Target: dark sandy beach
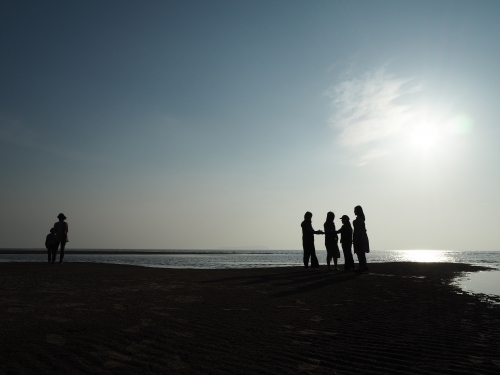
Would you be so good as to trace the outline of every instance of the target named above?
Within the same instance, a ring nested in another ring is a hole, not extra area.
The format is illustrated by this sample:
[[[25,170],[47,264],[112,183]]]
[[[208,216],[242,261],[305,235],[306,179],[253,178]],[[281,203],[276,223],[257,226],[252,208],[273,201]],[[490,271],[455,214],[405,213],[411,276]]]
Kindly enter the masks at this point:
[[[391,263],[370,265],[371,274],[305,272],[298,268],[234,270],[195,270],[161,269],[101,264],[73,263],[60,264],[26,263],[0,263],[0,373],[5,374],[271,374],[294,373],[331,374],[500,374],[500,307],[481,302],[479,297],[457,292],[457,288],[448,283],[457,273],[479,269],[470,265],[435,263]]]

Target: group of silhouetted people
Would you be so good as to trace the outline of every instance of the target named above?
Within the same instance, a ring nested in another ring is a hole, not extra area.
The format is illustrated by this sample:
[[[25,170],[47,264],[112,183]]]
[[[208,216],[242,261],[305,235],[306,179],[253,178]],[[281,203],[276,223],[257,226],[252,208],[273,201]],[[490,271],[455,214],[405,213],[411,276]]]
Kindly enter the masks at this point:
[[[312,212],[306,212],[304,216],[304,220],[301,224],[303,237],[303,260],[305,269],[319,270],[319,263],[315,251],[314,238],[314,234],[325,234],[325,246],[327,253],[327,266],[328,270],[339,270],[338,265],[338,260],[340,257],[340,251],[338,245],[338,234],[340,234],[340,241],[345,262],[344,267],[345,271],[365,272],[368,271],[366,255],[370,251],[368,238],[365,223],[365,216],[361,206],[355,206],[354,211],[356,218],[353,222],[353,227],[351,226],[350,219],[346,214],[341,217],[342,227],[337,231],[334,222],[335,216],[333,212],[328,212],[324,226],[324,231],[320,230],[314,230],[312,226]],[[357,255],[359,264],[358,269],[355,269],[354,261],[352,251],[354,245],[354,251]],[[330,268],[332,259],[334,263],[334,269]],[[309,268],[309,258],[312,262]]]
[[[50,229],[50,233],[46,237],[45,246],[47,250],[49,263],[55,263],[57,252],[60,246],[60,252],[59,263],[62,264],[63,262],[65,246],[68,241],[68,224],[69,223],[65,222],[66,217],[62,212],[56,217],[60,220],[54,224],[53,228]]]

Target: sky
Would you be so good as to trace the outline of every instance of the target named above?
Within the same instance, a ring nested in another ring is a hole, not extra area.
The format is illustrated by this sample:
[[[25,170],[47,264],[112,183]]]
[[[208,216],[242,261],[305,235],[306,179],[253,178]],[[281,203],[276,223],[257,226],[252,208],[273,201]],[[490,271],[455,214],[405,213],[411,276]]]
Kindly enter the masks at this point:
[[[338,228],[342,214],[354,218],[353,207],[363,206],[371,249],[499,250],[500,172],[500,69],[500,1],[296,1],[292,0],[240,1],[0,1],[0,248],[41,248],[60,211],[69,218],[69,248],[134,249],[301,249],[301,222],[306,211],[313,212],[313,227],[321,230],[328,211],[334,211]],[[323,237],[316,236],[317,249],[323,249]]]

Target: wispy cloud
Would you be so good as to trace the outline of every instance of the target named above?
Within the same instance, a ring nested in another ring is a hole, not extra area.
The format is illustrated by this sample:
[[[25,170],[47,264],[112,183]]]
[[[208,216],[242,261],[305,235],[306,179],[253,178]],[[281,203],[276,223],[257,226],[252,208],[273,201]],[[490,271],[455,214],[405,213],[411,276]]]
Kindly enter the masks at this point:
[[[401,103],[401,98],[406,94],[420,90],[419,86],[410,79],[396,78],[389,74],[383,69],[366,73],[359,77],[350,78],[343,81],[331,89],[328,94],[331,95],[334,113],[330,120],[331,126],[339,131],[339,143],[345,147],[358,150],[363,154],[355,164],[360,165],[366,164],[369,160],[388,153],[390,150],[381,148],[379,142],[399,132],[406,124],[410,122],[414,115],[410,106]]]

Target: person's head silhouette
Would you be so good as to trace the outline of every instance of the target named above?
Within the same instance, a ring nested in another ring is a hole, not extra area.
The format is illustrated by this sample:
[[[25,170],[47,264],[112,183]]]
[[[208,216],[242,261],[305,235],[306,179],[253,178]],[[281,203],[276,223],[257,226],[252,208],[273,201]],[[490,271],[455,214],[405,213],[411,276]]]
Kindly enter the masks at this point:
[[[307,220],[311,221],[309,220],[311,220],[313,215],[312,214],[311,212],[307,211],[304,215],[304,219]]]
[[[334,213],[330,211],[330,212],[327,213],[326,222],[333,222],[335,218],[335,217]]]
[[[362,207],[358,205],[354,209],[354,213],[357,217],[362,219],[364,222],[365,218],[365,216]]]

